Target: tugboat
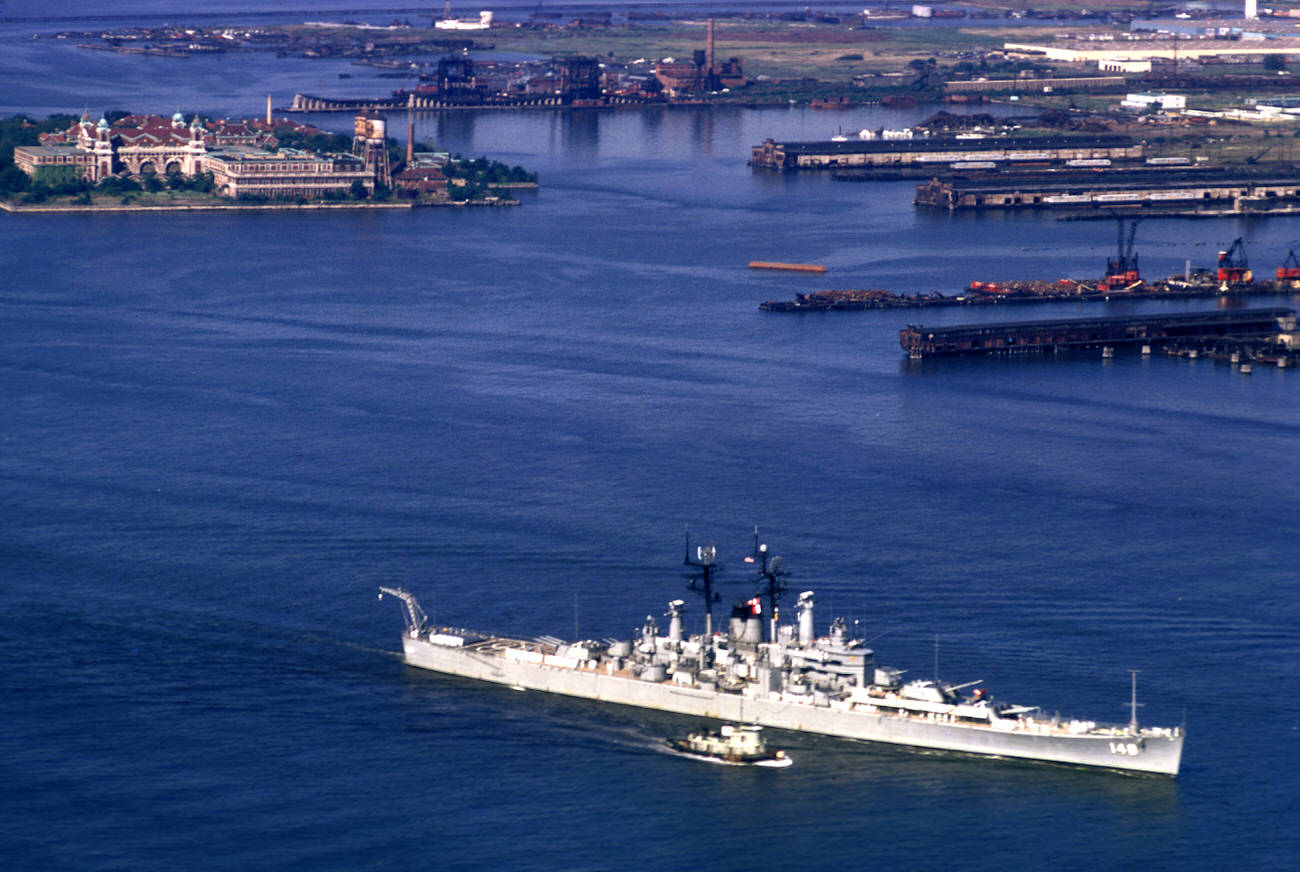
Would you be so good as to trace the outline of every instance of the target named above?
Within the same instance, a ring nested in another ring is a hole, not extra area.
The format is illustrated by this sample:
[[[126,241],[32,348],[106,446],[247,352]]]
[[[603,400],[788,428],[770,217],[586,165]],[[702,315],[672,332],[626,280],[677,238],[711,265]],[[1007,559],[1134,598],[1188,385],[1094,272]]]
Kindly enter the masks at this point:
[[[762,727],[757,725],[740,725],[724,724],[717,733],[701,731],[691,733],[685,738],[674,738],[666,740],[669,747],[684,754],[733,765],[757,765],[771,767],[786,767],[793,763],[783,750],[769,750],[761,734]]]

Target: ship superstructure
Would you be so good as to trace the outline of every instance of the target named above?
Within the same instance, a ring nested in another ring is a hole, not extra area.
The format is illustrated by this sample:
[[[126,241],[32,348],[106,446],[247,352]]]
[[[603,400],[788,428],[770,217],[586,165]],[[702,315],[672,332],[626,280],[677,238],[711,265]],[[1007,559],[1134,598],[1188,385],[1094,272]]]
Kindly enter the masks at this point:
[[[1183,728],[1139,726],[1134,676],[1133,719],[1123,725],[1045,715],[1038,707],[995,701],[978,680],[954,685],[931,679],[903,680],[903,671],[876,663],[874,652],[852,634],[843,618],[832,619],[826,636],[815,636],[815,595],[809,590],[798,595],[795,625],[764,620],[764,598],[771,613],[783,587],[783,562],[756,548],[761,580],[766,579],[767,592],[734,607],[726,628],[688,637],[683,630],[684,600],[673,600],[667,606],[668,632],[661,634],[657,618],[648,614],[632,638],[566,642],[552,637],[529,639],[430,625],[414,596],[401,588],[379,588],[404,602],[408,620],[402,644],[406,663],[415,667],[509,686],[715,719],[906,746],[1174,776],[1178,773],[1184,737]],[[705,614],[714,598],[709,584]]]

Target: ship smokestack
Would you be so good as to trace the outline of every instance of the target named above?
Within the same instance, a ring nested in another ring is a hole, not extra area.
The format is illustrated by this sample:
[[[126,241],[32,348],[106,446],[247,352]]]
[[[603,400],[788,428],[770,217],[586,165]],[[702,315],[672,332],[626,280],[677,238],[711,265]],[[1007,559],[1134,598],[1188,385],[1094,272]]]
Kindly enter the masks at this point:
[[[809,646],[815,641],[814,620],[814,595],[812,591],[804,591],[799,596],[796,606],[798,614],[799,642],[800,646]]]
[[[745,606],[740,603],[733,607],[729,620],[728,631],[730,639],[737,642],[742,641],[744,638],[747,615]]]

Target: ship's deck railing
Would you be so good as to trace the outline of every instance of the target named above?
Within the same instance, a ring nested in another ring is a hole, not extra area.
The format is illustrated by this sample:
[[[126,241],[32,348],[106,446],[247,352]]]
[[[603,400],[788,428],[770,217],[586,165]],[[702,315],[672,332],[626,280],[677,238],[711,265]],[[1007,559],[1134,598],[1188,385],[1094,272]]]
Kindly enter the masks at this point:
[[[1046,735],[1057,735],[1129,737],[1133,735],[1127,725],[1101,724],[1092,721],[1023,717],[984,721],[966,718],[953,714],[917,711],[859,702],[852,704],[851,710],[877,710],[874,713],[912,720],[952,724],[961,726],[1011,732],[1029,732]],[[1141,727],[1136,735],[1147,738],[1175,738],[1182,734],[1181,727]]]

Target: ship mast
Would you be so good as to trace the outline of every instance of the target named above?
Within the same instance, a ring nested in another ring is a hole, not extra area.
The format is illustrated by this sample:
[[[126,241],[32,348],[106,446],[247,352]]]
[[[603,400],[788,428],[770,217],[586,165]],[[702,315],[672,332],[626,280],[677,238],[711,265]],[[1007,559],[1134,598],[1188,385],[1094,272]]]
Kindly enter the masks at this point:
[[[1143,705],[1137,702],[1136,687],[1136,678],[1139,670],[1134,669],[1130,669],[1131,677],[1131,700],[1129,704],[1131,711],[1130,721],[1128,726],[1129,732],[1136,735],[1139,731],[1139,723],[1137,715],[1137,709]]]
[[[758,527],[754,527],[754,555],[752,560],[758,564],[758,582],[761,586],[759,593],[768,599],[769,629],[769,641],[776,642],[778,629],[778,608],[780,597],[786,589],[785,577],[788,573],[785,567],[785,558],[774,555],[769,558],[767,545],[759,542]]]
[[[697,573],[688,573],[688,589],[700,593],[705,599],[705,639],[712,639],[712,621],[711,604],[721,598],[712,591],[713,574],[720,568],[716,563],[716,548],[713,544],[696,547],[694,561],[692,557],[689,534],[687,529],[684,565],[698,569]]]

